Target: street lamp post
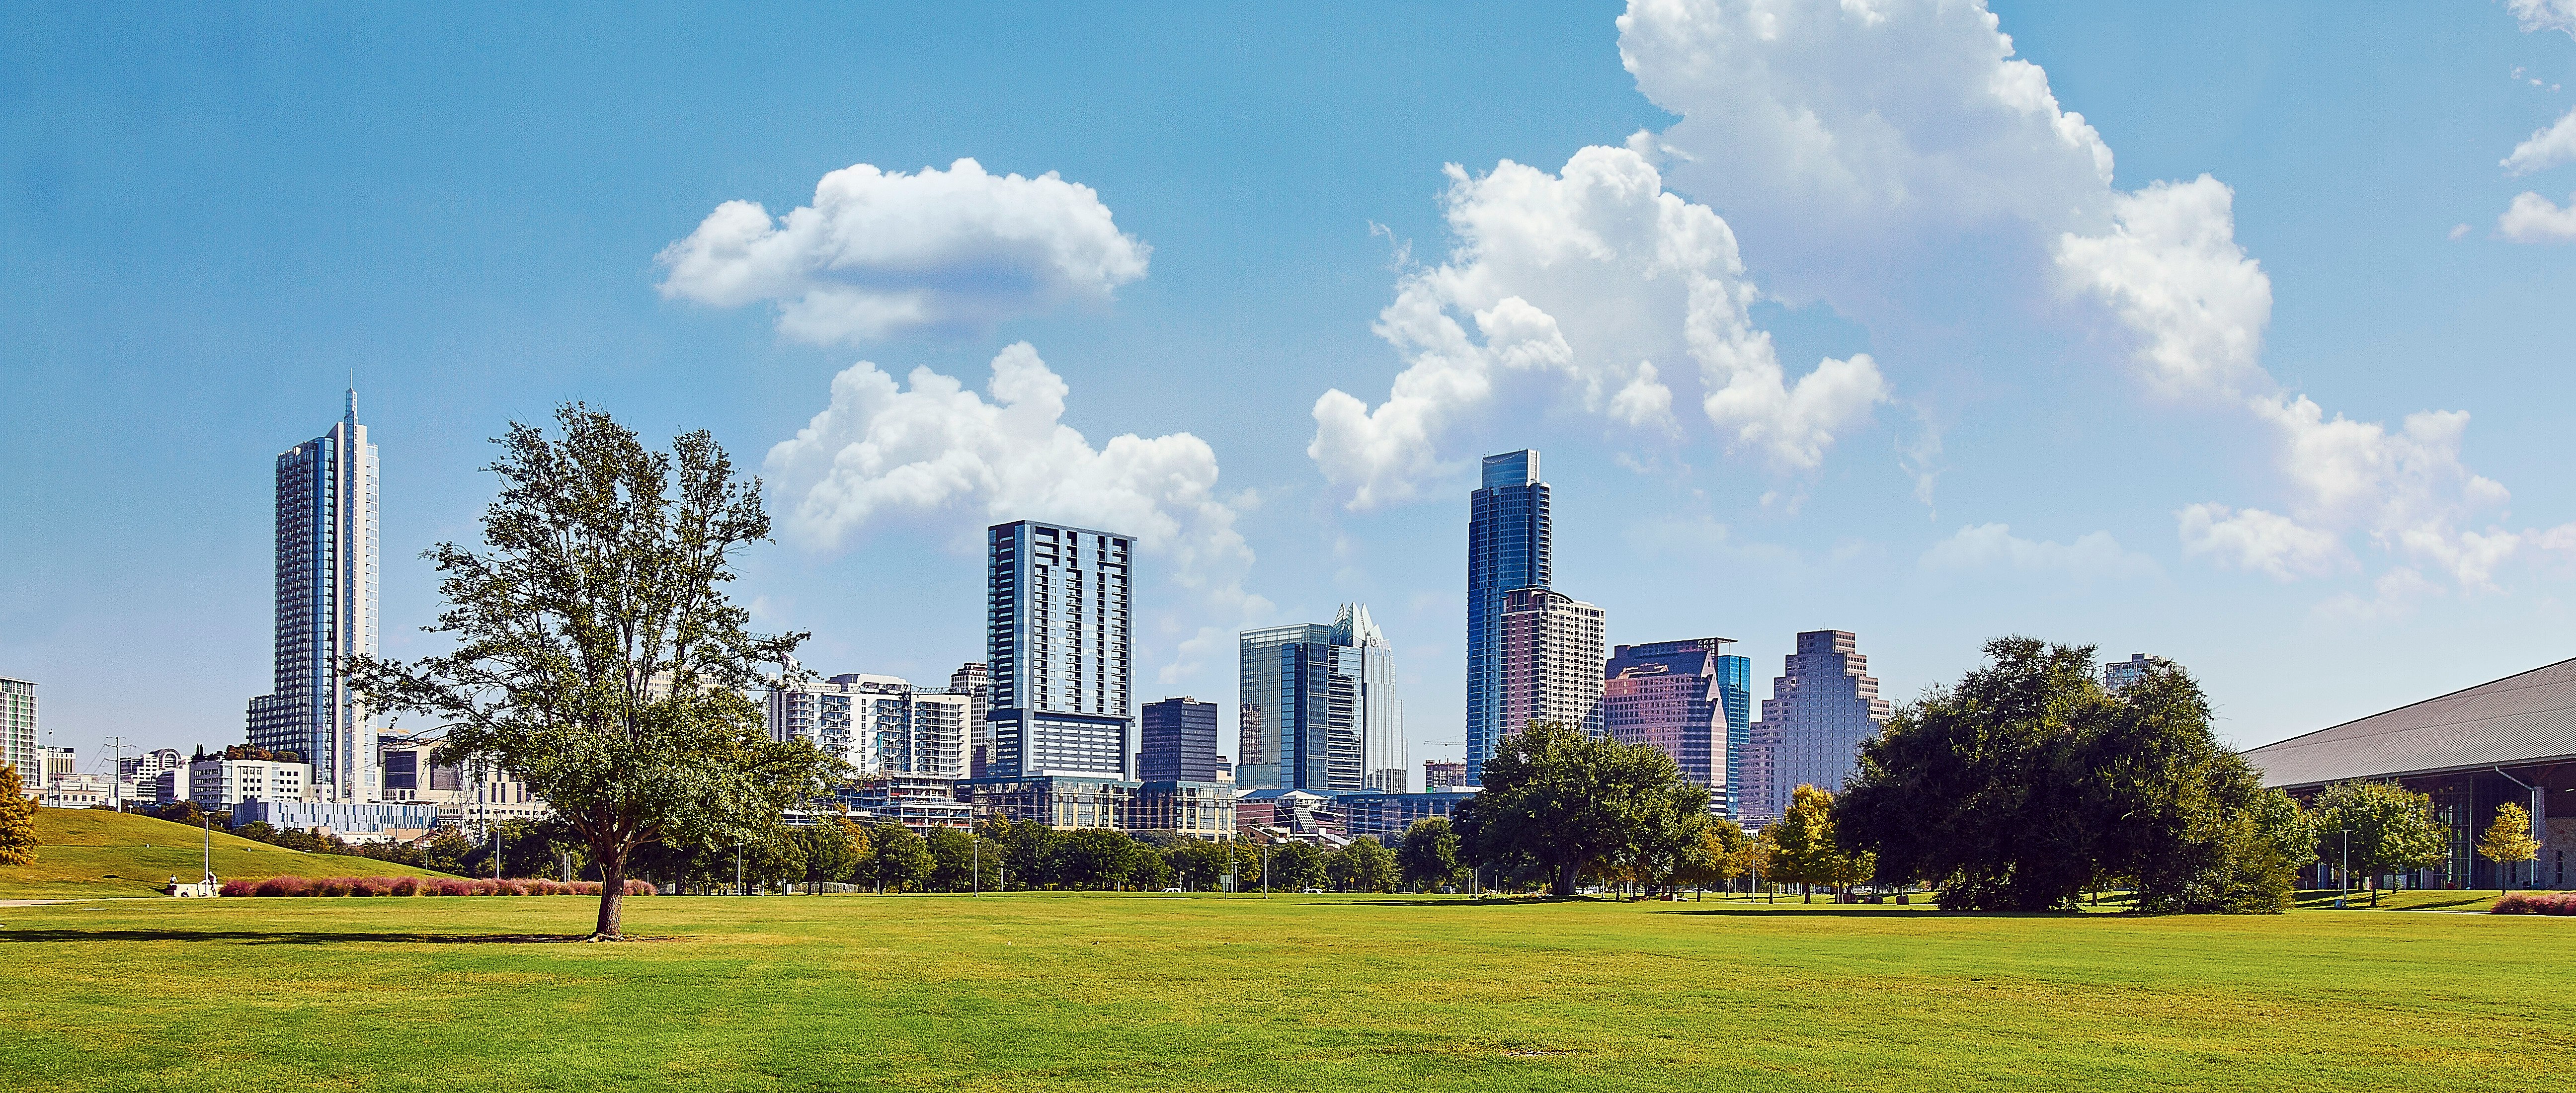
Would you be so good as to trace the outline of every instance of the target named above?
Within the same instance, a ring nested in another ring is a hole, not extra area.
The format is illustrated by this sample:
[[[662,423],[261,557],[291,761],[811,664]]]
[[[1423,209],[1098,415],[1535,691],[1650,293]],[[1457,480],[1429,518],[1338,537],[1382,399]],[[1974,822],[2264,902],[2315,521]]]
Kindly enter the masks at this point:
[[[2339,893],[2335,906],[2339,909],[2345,908],[2349,893],[2349,828],[2340,829],[2342,863],[2341,868]]]

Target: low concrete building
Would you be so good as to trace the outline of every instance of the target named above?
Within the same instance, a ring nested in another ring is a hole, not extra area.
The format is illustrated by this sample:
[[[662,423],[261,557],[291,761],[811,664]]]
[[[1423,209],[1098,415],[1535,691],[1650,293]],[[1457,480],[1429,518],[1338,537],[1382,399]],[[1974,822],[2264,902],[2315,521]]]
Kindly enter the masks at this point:
[[[2475,889],[2531,885],[2565,887],[2576,882],[2567,851],[2576,847],[2576,658],[2256,748],[2243,757],[2262,772],[2264,784],[2307,798],[2333,783],[2354,780],[2394,781],[2432,798],[2435,814],[2449,834],[2449,849],[2444,861],[2401,878],[2410,887]],[[2539,858],[2508,877],[2474,853],[2473,845],[2506,802],[2525,806],[2531,817],[2533,837],[2542,843]]]
[[[427,834],[438,820],[438,809],[433,805],[418,803],[356,803],[250,800],[231,808],[231,825],[236,828],[257,821],[279,830],[302,830],[335,836],[350,842],[410,841]]]
[[[1383,844],[1392,844],[1421,819],[1451,817],[1460,803],[1472,798],[1478,790],[1468,788],[1455,791],[1395,794],[1367,793],[1339,795],[1335,803],[1341,818],[1342,832],[1350,838],[1373,837]]]
[[[304,801],[311,788],[311,768],[308,763],[267,760],[208,758],[190,763],[188,779],[188,798],[200,809],[211,812],[226,811],[248,801]]]

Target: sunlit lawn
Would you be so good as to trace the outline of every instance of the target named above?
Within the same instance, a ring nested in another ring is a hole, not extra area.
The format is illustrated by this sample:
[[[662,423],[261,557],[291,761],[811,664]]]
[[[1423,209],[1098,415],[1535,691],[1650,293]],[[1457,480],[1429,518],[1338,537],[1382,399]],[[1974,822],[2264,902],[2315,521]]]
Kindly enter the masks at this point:
[[[1663,903],[1486,904],[1377,898],[1019,895],[972,897],[641,898],[630,901],[634,943],[600,946],[491,938],[581,932],[593,903],[568,897],[108,902],[0,909],[0,1071],[15,1089],[1611,1089],[1854,1088],[2557,1089],[2576,1040],[2561,985],[2576,947],[2576,920],[2474,915],[2301,913],[2247,918],[1957,917],[1906,909]]]

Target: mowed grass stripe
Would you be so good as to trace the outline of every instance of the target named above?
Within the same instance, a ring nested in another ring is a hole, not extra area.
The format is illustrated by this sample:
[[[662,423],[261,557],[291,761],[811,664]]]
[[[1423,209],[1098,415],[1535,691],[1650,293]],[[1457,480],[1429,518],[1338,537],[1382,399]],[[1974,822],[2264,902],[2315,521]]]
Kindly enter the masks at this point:
[[[562,898],[243,900],[72,905],[0,911],[0,948],[22,972],[0,987],[0,1067],[35,1089],[925,1089],[1650,1089],[2191,1088],[2196,1089],[2545,1088],[2576,1038],[2551,988],[2576,942],[2576,922],[2462,915],[2310,912],[2246,918],[1976,917],[1921,913],[1767,913],[1761,904],[1427,904],[1381,899],[1011,895],[986,897],[644,898],[629,900],[630,931],[657,939],[615,946],[379,939],[583,932],[591,901]]]

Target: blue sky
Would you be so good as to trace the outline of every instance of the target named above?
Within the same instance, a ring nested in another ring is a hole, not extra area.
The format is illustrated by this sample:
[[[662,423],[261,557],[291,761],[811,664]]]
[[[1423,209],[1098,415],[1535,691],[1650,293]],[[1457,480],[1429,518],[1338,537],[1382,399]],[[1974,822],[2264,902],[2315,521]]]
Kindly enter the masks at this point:
[[[1961,673],[1984,638],[2012,632],[2174,656],[2202,676],[2232,741],[2252,745],[2569,656],[2576,486],[2565,477],[2576,188],[2576,18],[2564,0],[2363,5],[2333,13],[2182,2],[1970,5],[1641,1],[1525,9],[1301,5],[1296,11],[945,5],[936,13],[422,10],[14,6],[0,22],[0,533],[0,673],[37,680],[52,743],[224,744],[268,681],[270,460],[329,425],[351,372],[383,456],[386,651],[423,653],[436,587],[417,550],[475,534],[490,436],[563,400],[589,400],[656,437],[704,426],[770,482],[782,540],[751,557],[740,590],[766,626],[813,630],[812,666],[936,679],[980,652],[979,528],[1008,514],[1134,525],[1149,538],[1138,690],[1232,701],[1232,632],[1367,602],[1397,648],[1415,760],[1454,752],[1462,701],[1463,514],[1477,454],[1534,445],[1557,492],[1557,586],[1608,608],[1613,642],[1728,635],[1755,661],[1759,698],[1799,629],[1852,628],[1892,698]],[[716,215],[730,201],[784,217],[858,164],[811,223]],[[1021,399],[986,393],[999,356]]]

